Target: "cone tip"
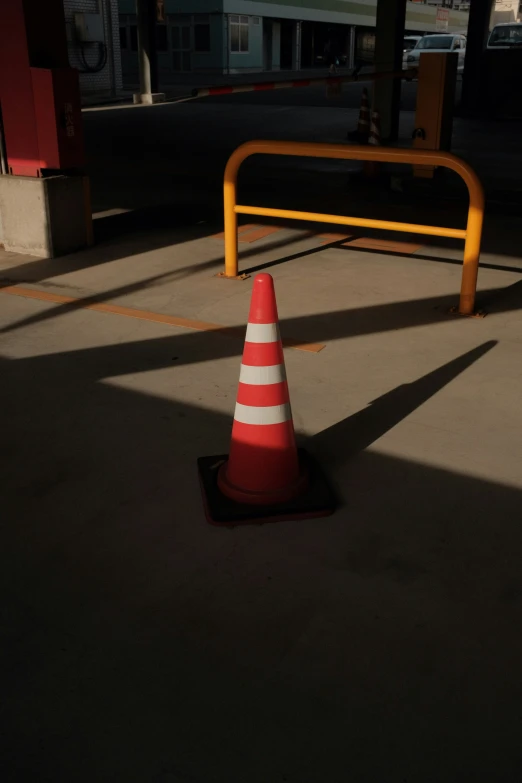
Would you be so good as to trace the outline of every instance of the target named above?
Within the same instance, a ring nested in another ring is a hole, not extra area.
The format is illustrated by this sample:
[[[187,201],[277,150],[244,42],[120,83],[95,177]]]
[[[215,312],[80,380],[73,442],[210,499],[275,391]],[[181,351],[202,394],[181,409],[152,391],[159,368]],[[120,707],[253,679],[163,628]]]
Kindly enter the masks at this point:
[[[278,320],[274,283],[272,276],[267,273],[260,273],[255,277],[253,286],[250,310],[248,319],[250,323],[276,323]]]
[[[261,273],[255,276],[254,285],[273,285],[273,280],[272,276],[268,273]]]

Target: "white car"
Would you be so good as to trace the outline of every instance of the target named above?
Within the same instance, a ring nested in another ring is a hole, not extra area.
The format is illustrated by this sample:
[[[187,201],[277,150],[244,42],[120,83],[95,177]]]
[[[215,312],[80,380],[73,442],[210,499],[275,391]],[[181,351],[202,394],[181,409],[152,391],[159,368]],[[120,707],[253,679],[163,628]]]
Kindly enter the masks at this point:
[[[522,23],[501,23],[494,26],[489,36],[487,44],[487,49],[508,49],[522,45]]]
[[[421,40],[422,36],[416,35],[405,35],[403,42],[403,68],[408,68],[407,59],[408,55],[410,52],[418,43]]]
[[[432,34],[424,36],[420,40],[407,56],[407,65],[409,68],[414,67],[418,67],[421,54],[424,52],[456,52],[458,55],[458,61],[457,70],[460,74],[464,69],[464,65],[466,50],[466,36],[459,34]]]

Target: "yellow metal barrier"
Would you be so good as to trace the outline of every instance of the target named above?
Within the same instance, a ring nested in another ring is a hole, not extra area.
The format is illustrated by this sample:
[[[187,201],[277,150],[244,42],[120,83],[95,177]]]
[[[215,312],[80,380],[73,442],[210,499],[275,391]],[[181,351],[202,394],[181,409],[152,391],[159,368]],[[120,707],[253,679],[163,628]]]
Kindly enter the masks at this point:
[[[368,228],[373,228],[461,239],[465,240],[464,258],[459,307],[459,314],[472,315],[474,308],[484,210],[484,195],[481,183],[473,169],[462,160],[447,152],[412,149],[401,149],[380,147],[300,142],[252,141],[240,146],[231,156],[226,166],[224,178],[225,264],[224,278],[238,278],[238,257],[237,214],[242,214],[327,223]],[[468,187],[470,201],[466,230],[372,219],[240,205],[236,204],[237,174],[241,163],[252,154],[266,154],[410,164],[447,167],[459,174]]]

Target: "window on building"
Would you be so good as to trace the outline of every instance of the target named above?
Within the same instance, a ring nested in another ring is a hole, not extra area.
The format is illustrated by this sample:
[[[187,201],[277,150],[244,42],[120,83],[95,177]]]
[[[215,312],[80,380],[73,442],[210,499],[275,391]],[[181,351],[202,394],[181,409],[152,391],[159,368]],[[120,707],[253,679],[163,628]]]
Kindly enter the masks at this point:
[[[368,31],[360,31],[356,40],[356,59],[365,63],[371,63],[374,61],[375,47],[375,33]]]
[[[137,26],[133,25],[129,27],[130,33],[130,47],[132,51],[136,51],[138,50],[137,39]]]
[[[127,49],[127,28],[125,27],[119,27],[120,47],[122,50]]]
[[[171,45],[173,50],[191,50],[191,27],[186,25],[181,26],[177,25],[171,27]]]
[[[237,53],[247,53],[249,50],[249,16],[230,15],[229,19],[230,31],[230,51]]]
[[[210,28],[210,24],[206,22],[195,21],[194,26],[194,44],[195,52],[202,53],[206,53],[211,51]]]
[[[167,27],[164,25],[156,25],[156,43],[158,51],[167,51],[168,49]]]
[[[181,48],[187,50],[191,48],[190,35],[191,29],[189,25],[185,25],[181,27]]]

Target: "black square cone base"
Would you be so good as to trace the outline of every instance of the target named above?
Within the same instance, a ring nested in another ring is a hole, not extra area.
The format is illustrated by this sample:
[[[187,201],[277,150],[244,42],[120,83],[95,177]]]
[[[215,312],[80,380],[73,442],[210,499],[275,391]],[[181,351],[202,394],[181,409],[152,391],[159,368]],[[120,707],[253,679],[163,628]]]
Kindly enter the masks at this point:
[[[231,527],[242,524],[258,524],[278,521],[325,517],[334,513],[337,504],[335,496],[317,462],[303,448],[298,450],[300,461],[309,474],[309,482],[307,488],[297,497],[289,501],[275,505],[253,505],[237,502],[225,496],[218,488],[217,479],[219,469],[229,455],[221,455],[198,458],[198,469],[203,498],[205,513],[208,522],[215,525]]]

